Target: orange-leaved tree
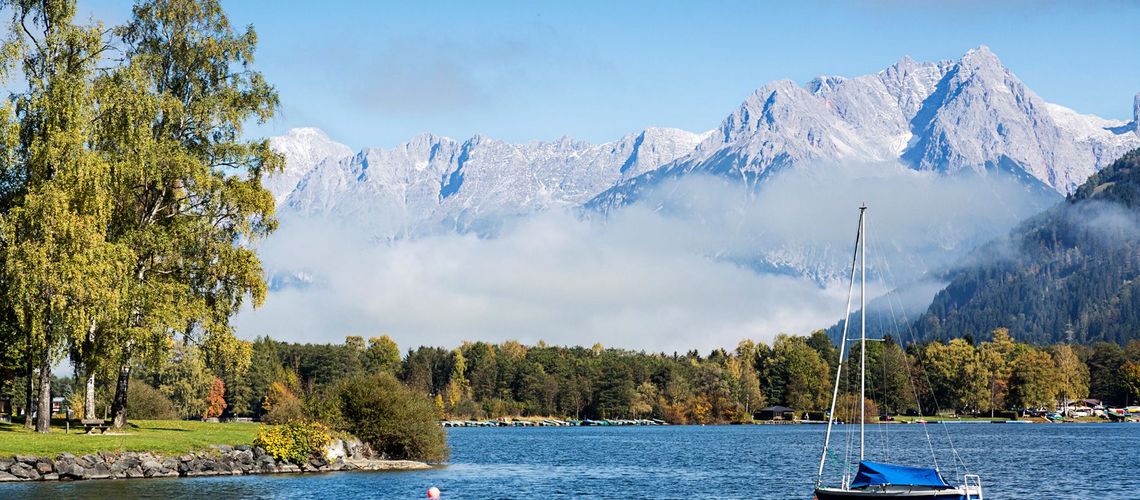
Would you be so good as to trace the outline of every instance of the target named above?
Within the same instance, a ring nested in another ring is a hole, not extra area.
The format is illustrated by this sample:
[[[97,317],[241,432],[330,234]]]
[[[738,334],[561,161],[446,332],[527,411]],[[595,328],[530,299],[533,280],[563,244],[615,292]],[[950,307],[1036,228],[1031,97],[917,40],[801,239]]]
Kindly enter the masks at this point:
[[[228,406],[225,400],[225,385],[222,379],[215,377],[212,382],[209,394],[206,399],[207,406],[202,418],[218,418]]]

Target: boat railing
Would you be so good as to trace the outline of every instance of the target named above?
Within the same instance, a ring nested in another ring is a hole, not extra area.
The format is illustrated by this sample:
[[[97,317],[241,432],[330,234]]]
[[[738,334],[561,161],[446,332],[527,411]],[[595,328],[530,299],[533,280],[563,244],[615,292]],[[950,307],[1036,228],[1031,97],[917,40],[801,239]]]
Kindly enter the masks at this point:
[[[963,477],[964,484],[963,485],[966,500],[984,500],[980,476],[975,474],[965,474]]]

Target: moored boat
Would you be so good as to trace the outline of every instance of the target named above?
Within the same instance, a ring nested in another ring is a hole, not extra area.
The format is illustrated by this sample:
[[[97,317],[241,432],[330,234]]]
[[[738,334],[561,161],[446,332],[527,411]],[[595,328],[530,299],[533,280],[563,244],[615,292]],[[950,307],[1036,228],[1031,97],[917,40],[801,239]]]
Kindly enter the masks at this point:
[[[864,460],[860,462],[858,472],[846,488],[840,487],[833,488],[819,487],[815,490],[815,499],[820,500],[883,498],[908,498],[930,500],[982,500],[980,480],[977,475],[965,475],[961,486],[952,486],[946,482],[938,471],[934,469],[878,463]]]
[[[967,471],[962,477],[962,484],[955,485],[948,484],[938,469],[875,462],[865,459],[865,441],[866,403],[859,403],[859,459],[857,473],[852,477],[845,467],[838,486],[823,486],[824,471],[827,460],[843,368],[851,314],[851,306],[857,267],[861,271],[860,284],[860,379],[859,402],[866,402],[866,315],[862,313],[866,308],[866,241],[865,228],[867,206],[859,206],[859,219],[851,270],[851,278],[834,387],[828,418],[827,430],[814,491],[814,499],[821,500],[899,498],[933,500],[984,500],[980,477]]]

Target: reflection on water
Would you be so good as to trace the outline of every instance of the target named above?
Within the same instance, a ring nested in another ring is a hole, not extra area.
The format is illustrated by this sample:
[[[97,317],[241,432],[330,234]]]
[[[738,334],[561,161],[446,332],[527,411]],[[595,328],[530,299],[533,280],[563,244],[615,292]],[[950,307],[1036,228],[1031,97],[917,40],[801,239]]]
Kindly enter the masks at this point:
[[[499,498],[548,499],[554,498],[659,499],[745,498],[810,499],[824,428],[820,426],[786,426],[523,428],[449,429],[453,456],[450,465],[425,472],[348,473],[46,483],[0,484],[0,498],[390,498],[424,498],[428,486],[440,486],[445,500]],[[988,499],[1083,497],[1092,492],[1097,499],[1135,499],[1140,495],[1140,475],[1133,469],[1140,461],[1140,424],[1032,425],[960,424],[928,426],[940,466],[947,477],[961,478],[947,442],[949,437],[972,472],[981,474]],[[868,458],[924,465],[932,460],[920,425],[868,426]],[[840,427],[834,437],[840,457],[847,441],[857,439],[855,426]]]

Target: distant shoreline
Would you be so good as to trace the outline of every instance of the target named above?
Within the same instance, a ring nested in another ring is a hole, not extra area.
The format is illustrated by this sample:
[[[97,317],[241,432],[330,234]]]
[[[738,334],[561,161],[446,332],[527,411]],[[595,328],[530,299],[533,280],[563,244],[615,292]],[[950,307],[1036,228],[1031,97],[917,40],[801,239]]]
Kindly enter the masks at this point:
[[[828,421],[812,420],[773,420],[746,422],[725,422],[702,424],[640,424],[634,423],[582,424],[567,424],[565,420],[560,423],[548,424],[541,420],[525,419],[516,420],[449,420],[441,422],[441,426],[448,428],[504,428],[537,427],[646,427],[669,426],[741,426],[764,425],[826,425]],[[1134,424],[1139,422],[1125,421],[1114,422],[1107,420],[1075,420],[1049,421],[1038,418],[1029,418],[1013,420],[996,418],[983,418],[949,419],[942,418],[924,421],[928,424],[1048,424]],[[910,425],[924,423],[918,420],[903,420],[881,421],[867,421],[866,425]],[[836,421],[834,425],[849,425],[845,422]]]

